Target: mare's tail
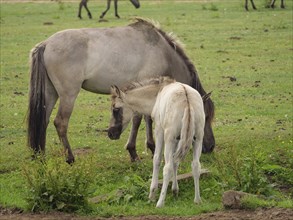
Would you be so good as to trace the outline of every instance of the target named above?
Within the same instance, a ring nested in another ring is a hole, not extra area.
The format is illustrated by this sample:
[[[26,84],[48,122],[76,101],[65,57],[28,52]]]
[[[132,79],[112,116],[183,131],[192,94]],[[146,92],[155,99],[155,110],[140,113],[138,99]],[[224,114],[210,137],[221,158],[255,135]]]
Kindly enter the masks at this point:
[[[174,161],[177,162],[181,161],[185,156],[188,152],[192,144],[195,133],[195,127],[194,118],[194,114],[191,114],[191,107],[189,106],[187,106],[184,111],[184,115],[183,115],[181,132],[180,137],[180,141],[179,141],[177,150],[174,155]]]
[[[36,153],[45,151],[46,133],[46,127],[47,129],[46,120],[45,93],[45,80],[47,75],[47,71],[44,62],[44,53],[46,45],[43,43],[41,43],[32,50],[30,55],[31,61],[30,73],[29,100],[28,116],[27,120],[28,128],[28,144],[34,151]]]

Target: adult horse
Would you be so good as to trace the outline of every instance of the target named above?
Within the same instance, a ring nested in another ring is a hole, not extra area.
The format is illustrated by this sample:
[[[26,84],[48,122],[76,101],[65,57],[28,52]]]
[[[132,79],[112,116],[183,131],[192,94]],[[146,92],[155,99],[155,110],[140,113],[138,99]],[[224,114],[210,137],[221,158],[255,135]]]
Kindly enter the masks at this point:
[[[115,84],[121,86],[128,82],[155,76],[167,75],[198,90],[203,97],[206,93],[203,88],[196,70],[194,66],[176,40],[148,21],[138,18],[134,23],[124,27],[106,28],[91,28],[64,30],[53,35],[33,48],[31,52],[31,71],[28,118],[28,144],[36,152],[45,151],[45,145],[46,131],[50,116],[58,98],[60,99],[58,111],[54,123],[59,137],[68,155],[67,162],[72,163],[74,159],[67,136],[68,124],[77,96],[82,88],[91,92],[103,94],[110,94],[110,85]],[[206,123],[203,144],[203,152],[211,152],[215,145],[215,141],[212,128],[212,122],[214,115],[214,105],[210,98],[205,104]],[[139,159],[136,152],[135,143],[137,132],[142,116],[134,116],[131,134],[126,147],[130,154],[132,161]],[[149,132],[147,136],[147,145],[154,153],[154,143],[151,132],[150,119],[147,128]]]
[[[277,0],[272,0],[270,4],[270,7],[273,8],[275,7],[275,1]],[[255,5],[253,0],[250,0],[253,8],[255,11],[257,9]],[[245,8],[248,12],[248,0],[245,0]],[[285,8],[284,1],[285,0],[281,0],[281,8]]]
[[[87,5],[88,0],[81,0],[81,1],[79,5],[78,17],[81,19],[82,19],[81,12],[83,6],[86,10],[88,14],[88,16],[91,20],[92,16],[91,13],[88,8]],[[101,14],[100,18],[102,19],[110,8],[111,0],[107,0],[107,7],[105,11]],[[114,0],[115,14],[116,17],[119,18],[121,17],[118,14],[118,0]],[[130,0],[131,2],[135,7],[135,8],[139,8],[140,6],[139,0]]]

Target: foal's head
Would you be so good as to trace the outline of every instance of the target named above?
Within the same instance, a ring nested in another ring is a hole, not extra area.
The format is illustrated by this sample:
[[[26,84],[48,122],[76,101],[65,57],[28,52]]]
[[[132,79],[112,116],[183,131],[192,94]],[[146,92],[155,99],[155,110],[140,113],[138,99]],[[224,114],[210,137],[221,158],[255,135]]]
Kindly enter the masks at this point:
[[[129,108],[127,104],[124,103],[125,93],[120,90],[117,86],[111,86],[112,103],[111,107],[112,117],[111,115],[110,125],[108,130],[108,134],[109,138],[115,140],[115,139],[119,139],[121,134],[127,126],[131,119],[133,115],[133,111]]]

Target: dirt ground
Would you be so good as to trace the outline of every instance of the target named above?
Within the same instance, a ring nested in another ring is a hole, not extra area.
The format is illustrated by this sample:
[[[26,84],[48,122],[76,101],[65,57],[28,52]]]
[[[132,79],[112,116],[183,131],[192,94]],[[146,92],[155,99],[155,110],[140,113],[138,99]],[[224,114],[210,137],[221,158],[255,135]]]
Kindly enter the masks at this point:
[[[182,219],[191,220],[293,220],[293,209],[272,208],[266,209],[263,208],[252,211],[250,210],[233,210],[221,211],[210,213],[202,214],[197,216],[185,217],[148,216],[130,217],[123,217],[123,216],[111,218],[91,217],[82,217],[71,214],[60,213],[56,212],[47,214],[39,214],[23,213],[19,210],[4,209],[2,207],[0,210],[0,220],[7,220],[11,219],[16,220],[109,220],[156,220],[184,220]]]

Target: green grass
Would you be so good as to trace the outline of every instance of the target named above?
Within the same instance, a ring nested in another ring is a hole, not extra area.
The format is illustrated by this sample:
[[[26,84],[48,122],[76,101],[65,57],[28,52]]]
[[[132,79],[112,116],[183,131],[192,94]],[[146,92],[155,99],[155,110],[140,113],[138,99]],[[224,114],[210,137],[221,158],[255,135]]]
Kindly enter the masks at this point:
[[[193,205],[193,180],[179,182],[180,194],[176,200],[169,192],[163,209],[154,209],[155,204],[149,203],[143,193],[136,192],[149,187],[152,170],[151,156],[144,153],[144,124],[140,129],[137,151],[142,158],[142,163],[130,163],[128,154],[124,147],[129,133],[124,133],[119,141],[110,141],[102,130],[107,129],[109,118],[109,97],[105,95],[98,95],[82,91],[79,96],[70,122],[69,137],[73,150],[90,148],[90,154],[95,155],[96,161],[88,161],[96,170],[93,196],[109,194],[114,194],[119,188],[129,189],[125,195],[93,206],[92,214],[102,216],[125,215],[170,215],[187,216],[222,209],[221,200],[222,192],[229,189],[242,190],[262,195],[271,200],[264,202],[252,200],[246,207],[271,206],[292,207],[293,164],[292,129],[293,116],[292,97],[293,80],[292,73],[293,66],[292,61],[292,2],[288,1],[284,11],[278,7],[272,11],[259,4],[257,11],[246,12],[241,2],[224,0],[207,3],[199,1],[190,2],[168,1],[141,1],[142,8],[136,10],[126,1],[119,2],[119,12],[121,19],[114,18],[113,7],[106,16],[109,22],[99,23],[98,18],[105,6],[103,1],[90,1],[89,6],[95,19],[89,20],[83,10],[83,21],[77,18],[77,3],[61,2],[35,3],[1,3],[1,80],[0,169],[0,206],[17,207],[28,210],[26,199],[28,190],[23,168],[30,163],[30,152],[26,146],[26,132],[25,117],[27,112],[29,75],[29,51],[38,43],[58,31],[69,28],[122,26],[130,23],[130,18],[137,15],[158,21],[165,32],[174,32],[185,45],[185,51],[196,66],[205,89],[213,92],[212,97],[216,107],[216,115],[214,129],[217,145],[214,154],[201,156],[202,166],[211,170],[211,175],[201,178],[200,185],[203,204],[197,206]],[[54,126],[50,123],[47,134],[47,152],[50,156],[61,147]],[[180,167],[180,173],[191,172],[189,155]],[[131,188],[136,182],[138,178],[144,181],[146,185]],[[85,160],[83,155],[78,155],[77,160]],[[229,81],[229,76],[236,77],[236,81]],[[43,25],[51,21],[54,25]],[[51,121],[56,113],[55,108]]]

